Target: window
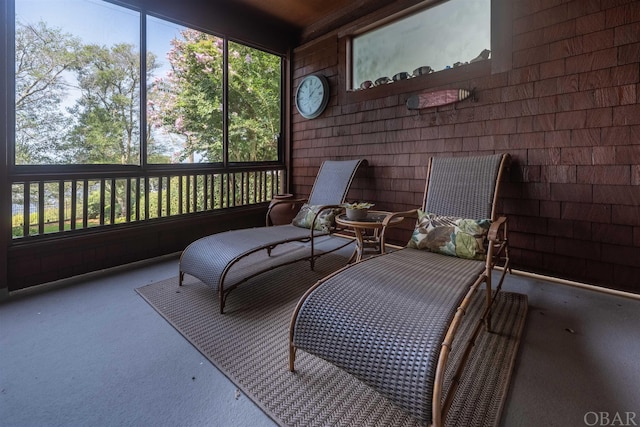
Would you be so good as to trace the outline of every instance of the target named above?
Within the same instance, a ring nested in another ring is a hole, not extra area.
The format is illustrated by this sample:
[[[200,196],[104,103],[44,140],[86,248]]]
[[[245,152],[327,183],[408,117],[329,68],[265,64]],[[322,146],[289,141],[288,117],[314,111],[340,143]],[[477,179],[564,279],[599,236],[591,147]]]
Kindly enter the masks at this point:
[[[8,102],[15,113],[15,123],[11,179],[13,238],[20,238],[159,218],[266,202],[281,190],[283,170],[281,131],[282,122],[283,57],[217,35],[171,22],[104,0],[15,0],[15,99]]]
[[[361,34],[354,37],[352,43],[352,89],[360,89],[443,70],[490,57],[491,45],[491,0],[449,0]]]
[[[139,13],[101,1],[17,0],[16,6],[15,49],[15,165],[70,164],[140,164],[140,111],[139,106],[140,78]]]
[[[16,0],[15,59],[16,100],[15,165],[90,164],[132,165],[192,163],[279,162],[279,137],[281,133],[282,79],[282,57],[220,37],[146,15],[146,34],[140,47],[141,16],[138,12],[100,0]],[[141,79],[146,81],[146,109],[141,109]],[[141,54],[145,51],[146,75],[141,78]]]

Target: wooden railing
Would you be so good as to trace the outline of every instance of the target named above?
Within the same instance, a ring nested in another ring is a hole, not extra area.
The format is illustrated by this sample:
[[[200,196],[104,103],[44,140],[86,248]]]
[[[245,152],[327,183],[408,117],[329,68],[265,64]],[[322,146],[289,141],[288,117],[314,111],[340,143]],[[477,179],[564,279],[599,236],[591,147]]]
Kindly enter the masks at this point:
[[[58,233],[79,231],[95,227],[106,227],[118,224],[155,220],[161,218],[249,205],[266,202],[280,192],[284,171],[281,166],[267,168],[227,171],[209,171],[203,170],[178,173],[174,171],[156,172],[134,176],[130,173],[105,176],[75,174],[71,177],[35,176],[15,177],[12,183],[12,235],[14,240],[35,238]]]

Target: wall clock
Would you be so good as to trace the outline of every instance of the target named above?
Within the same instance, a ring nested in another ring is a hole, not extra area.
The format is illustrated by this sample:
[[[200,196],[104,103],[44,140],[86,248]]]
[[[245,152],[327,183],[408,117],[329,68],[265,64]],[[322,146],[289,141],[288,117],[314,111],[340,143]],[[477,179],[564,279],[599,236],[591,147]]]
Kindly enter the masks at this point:
[[[329,82],[325,76],[317,74],[312,74],[303,78],[297,89],[295,99],[296,108],[303,117],[309,119],[315,118],[322,114],[328,103],[330,94]]]

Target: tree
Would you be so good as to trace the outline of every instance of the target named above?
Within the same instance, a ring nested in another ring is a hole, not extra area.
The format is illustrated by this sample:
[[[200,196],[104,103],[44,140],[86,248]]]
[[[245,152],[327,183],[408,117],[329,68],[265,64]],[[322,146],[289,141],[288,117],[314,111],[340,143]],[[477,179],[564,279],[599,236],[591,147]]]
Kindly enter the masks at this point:
[[[77,54],[81,44],[79,39],[58,29],[48,27],[46,23],[24,24],[17,21],[15,39],[15,112],[16,116],[15,147],[15,164],[49,164],[66,162],[64,136],[70,123],[70,118],[65,113],[62,104],[69,88],[65,75],[78,66],[79,58]]]
[[[229,42],[229,161],[251,161],[277,160],[278,139],[280,135],[281,105],[281,77],[280,58],[276,56],[236,43]]]
[[[149,120],[156,128],[168,134],[182,135],[184,147],[175,155],[177,161],[194,161],[197,156],[208,162],[222,162],[222,115],[223,81],[222,77],[223,55],[223,39],[194,30],[186,29],[181,32],[183,39],[172,39],[172,47],[167,56],[172,68],[165,77],[156,79],[150,91]]]
[[[156,129],[162,130],[167,134],[178,134],[183,136],[184,145],[176,157],[180,161],[201,159],[208,162],[219,162],[223,161],[224,134],[223,130],[224,48],[224,39],[186,28],[181,34],[182,39],[174,39],[168,57],[172,70],[163,78],[157,78],[152,86],[149,97],[149,119]],[[228,152],[230,161],[255,161],[276,160],[281,117],[280,107],[281,89],[281,78],[280,57],[230,41],[228,60]]]
[[[87,164],[140,165],[142,125],[140,95],[144,84],[148,85],[146,154],[148,162],[191,161],[222,162],[225,158],[225,149],[231,162],[263,161],[276,160],[281,120],[281,57],[193,30],[184,30],[179,38],[174,39],[168,56],[172,70],[168,74],[149,83],[158,67],[155,55],[147,53],[145,70],[141,73],[140,53],[134,44],[119,43],[108,46],[85,44],[78,38],[46,23],[24,24],[16,22],[16,89],[15,107],[16,117],[15,144],[16,164]],[[118,179],[113,186],[108,182],[105,189],[116,198],[113,214],[127,216],[126,181]],[[45,187],[45,199],[53,199],[67,189]],[[180,143],[173,158],[169,158],[167,147]],[[90,198],[100,197],[93,185],[90,189]],[[153,193],[155,183],[151,181],[145,193]],[[18,191],[13,199],[23,196],[25,191]],[[226,60],[225,45],[229,46]],[[178,183],[171,180],[171,188]],[[242,185],[239,180],[231,185]],[[143,199],[132,203],[144,203]]]
[[[74,157],[78,163],[89,164],[101,163],[114,164],[138,164],[140,160],[140,55],[132,44],[120,43],[110,48],[96,45],[87,45],[82,48],[83,65],[78,70],[78,83],[81,94],[74,107],[70,110],[78,121],[69,135],[69,143],[74,151]],[[150,76],[157,67],[154,54],[148,53],[146,74]]]

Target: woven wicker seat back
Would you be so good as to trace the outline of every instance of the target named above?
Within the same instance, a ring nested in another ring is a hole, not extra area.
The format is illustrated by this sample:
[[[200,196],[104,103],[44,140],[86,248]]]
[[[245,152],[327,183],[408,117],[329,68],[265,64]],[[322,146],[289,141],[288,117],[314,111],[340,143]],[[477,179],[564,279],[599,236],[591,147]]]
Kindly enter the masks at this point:
[[[272,249],[279,244],[298,241],[308,241],[319,235],[327,235],[325,231],[312,231],[308,229],[287,224],[270,227],[259,227],[223,232],[201,238],[190,244],[183,252],[180,259],[180,284],[185,273],[191,275],[219,291],[220,307],[222,313],[226,296],[238,283],[228,287],[223,284],[227,273],[232,266],[245,257],[258,251]],[[366,160],[355,160],[337,161],[327,160],[322,164],[316,178],[309,200],[309,204],[324,205],[338,205],[344,201],[358,167]],[[272,264],[267,263],[262,271],[276,267],[279,261],[274,260]],[[313,260],[315,256],[312,243],[310,252],[303,257]],[[247,278],[259,273],[254,271]]]
[[[431,171],[423,205],[425,211],[442,215],[476,219],[492,218],[492,208],[496,186],[496,180],[501,164],[502,155],[486,156],[443,158],[432,158]]]
[[[314,183],[313,187],[308,199],[309,205],[338,205],[344,202],[350,187],[354,175],[359,165],[365,161],[363,160],[335,161],[331,160],[324,161]]]

